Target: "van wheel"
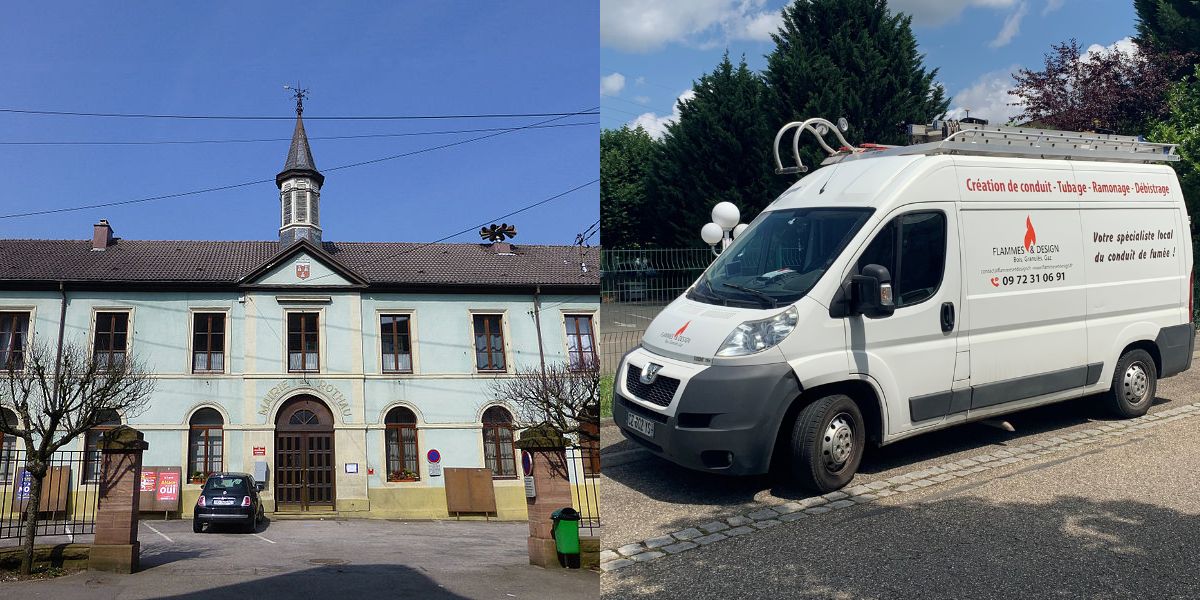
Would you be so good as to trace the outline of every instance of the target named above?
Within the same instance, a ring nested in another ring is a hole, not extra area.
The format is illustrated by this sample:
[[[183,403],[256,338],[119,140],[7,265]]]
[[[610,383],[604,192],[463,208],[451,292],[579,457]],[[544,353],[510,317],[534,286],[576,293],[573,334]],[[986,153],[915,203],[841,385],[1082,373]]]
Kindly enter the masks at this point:
[[[856,403],[848,395],[837,394],[823,397],[803,408],[798,415],[794,424],[791,437],[791,472],[803,487],[825,493],[842,488],[852,479],[860,463],[866,440],[866,432],[862,415]]]
[[[1118,362],[1114,374],[1111,388],[1107,394],[1111,410],[1118,416],[1125,418],[1137,417],[1146,413],[1153,402],[1156,392],[1156,368],[1152,357],[1144,350],[1136,349],[1125,353]]]

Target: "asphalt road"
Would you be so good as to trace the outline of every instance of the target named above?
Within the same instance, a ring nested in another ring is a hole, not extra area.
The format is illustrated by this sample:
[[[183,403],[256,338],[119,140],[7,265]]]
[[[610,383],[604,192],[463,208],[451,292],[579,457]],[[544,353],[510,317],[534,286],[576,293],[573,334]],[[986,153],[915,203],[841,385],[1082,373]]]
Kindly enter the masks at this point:
[[[246,598],[411,598],[450,599],[473,598],[596,598],[599,575],[590,571],[546,569],[529,565],[526,544],[528,527],[526,523],[470,522],[404,522],[360,519],[356,520],[275,521],[260,527],[257,534],[231,533],[226,527],[215,533],[193,534],[190,520],[142,521],[140,528],[143,571],[130,575],[84,572],[51,580],[0,584],[0,598],[86,600],[153,598],[223,599]]]
[[[815,515],[610,573],[601,578],[605,598],[743,598],[766,597],[829,598],[1200,597],[1200,571],[1192,547],[1200,538],[1200,417],[1191,417],[1092,445],[1062,451],[822,515]],[[634,450],[606,430],[603,493],[608,508],[605,549],[809,496],[769,477],[735,479],[692,473]],[[976,424],[918,437],[869,453],[854,486],[1005,448],[1055,438],[1110,422],[1091,398],[1011,415],[1015,434]],[[1200,400],[1200,369],[1161,382],[1153,414]]]

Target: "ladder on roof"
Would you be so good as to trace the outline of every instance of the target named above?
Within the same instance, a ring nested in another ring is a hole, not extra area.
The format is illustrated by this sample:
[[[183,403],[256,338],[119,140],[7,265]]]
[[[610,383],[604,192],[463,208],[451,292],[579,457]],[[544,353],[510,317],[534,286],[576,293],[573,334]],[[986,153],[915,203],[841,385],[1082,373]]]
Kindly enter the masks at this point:
[[[776,174],[805,173],[808,169],[801,161],[798,148],[800,136],[806,131],[813,134],[822,148],[831,156],[821,163],[828,164],[850,158],[864,158],[889,155],[920,155],[947,154],[1142,163],[1179,161],[1175,144],[1154,143],[1132,136],[988,125],[950,121],[931,125],[910,125],[908,130],[914,145],[902,146],[863,145],[857,148],[846,143],[838,127],[824,119],[815,118],[804,121],[788,123],[776,134],[775,145]],[[792,128],[796,129],[792,142],[794,167],[783,167],[779,152],[779,142],[786,131]],[[828,131],[833,131],[842,146],[835,151],[823,138]]]
[[[1180,157],[1175,152],[1176,144],[1153,143],[1136,136],[985,125],[972,123],[948,122],[943,129],[944,139],[931,139],[926,143],[896,148],[896,154],[964,154],[1034,158],[1090,160],[1146,163],[1179,161]],[[920,139],[922,126],[910,126],[910,134],[915,139]],[[930,132],[924,132],[925,137],[934,137]]]

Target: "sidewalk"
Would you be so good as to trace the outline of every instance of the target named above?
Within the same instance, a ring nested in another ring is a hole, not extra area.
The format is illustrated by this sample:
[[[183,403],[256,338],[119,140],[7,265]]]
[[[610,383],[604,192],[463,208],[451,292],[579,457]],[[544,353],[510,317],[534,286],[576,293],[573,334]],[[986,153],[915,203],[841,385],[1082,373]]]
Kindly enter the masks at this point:
[[[1124,428],[1118,435],[1107,431],[1095,441],[1015,462],[824,514],[808,514],[796,520],[605,575],[601,584],[606,598],[744,598],[767,597],[824,598],[1200,598],[1200,572],[1193,548],[1200,536],[1200,419],[1194,410]]]

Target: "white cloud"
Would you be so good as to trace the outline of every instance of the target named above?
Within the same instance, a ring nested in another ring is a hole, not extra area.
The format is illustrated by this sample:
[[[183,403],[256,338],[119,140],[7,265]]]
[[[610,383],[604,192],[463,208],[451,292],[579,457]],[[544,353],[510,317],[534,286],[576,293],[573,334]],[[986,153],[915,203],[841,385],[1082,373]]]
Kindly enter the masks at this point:
[[[954,94],[952,100],[952,109],[948,111],[946,117],[952,119],[964,118],[969,110],[970,116],[987,119],[992,125],[1003,125],[1022,112],[1022,107],[1008,105],[1020,99],[1007,93],[1014,87],[1011,73],[1019,69],[1019,65],[1013,65],[1008,68],[985,73],[979,77],[968,87]]]
[[[624,89],[626,80],[624,75],[618,72],[614,72],[606,76],[601,77],[600,82],[600,94],[611,96],[616,96]]]
[[[635,84],[640,86],[645,84],[646,80],[644,76],[638,76],[635,80]]]
[[[766,0],[601,0],[601,45],[627,52],[650,52],[671,43],[680,43],[703,46],[734,40],[768,40],[771,33],[777,30],[782,21],[779,10],[765,7]]]
[[[1106,46],[1102,46],[1094,43],[1087,48],[1080,58],[1087,61],[1093,53],[1108,52],[1115,50],[1127,55],[1132,55],[1137,53],[1138,49],[1131,37],[1128,36]]]
[[[891,10],[911,15],[915,26],[937,27],[956,19],[968,7],[981,7],[995,9],[1007,9],[1018,5],[1019,0],[891,0],[888,4]]]
[[[650,97],[640,95],[633,98],[637,103],[645,105],[650,103],[651,99]]]
[[[989,43],[989,47],[996,48],[1006,46],[1019,31],[1021,21],[1027,13],[1027,3],[1023,1],[1018,7],[1016,11],[1010,14],[1005,20],[1003,25],[995,38]]]
[[[690,89],[679,95],[670,115],[660,116],[653,112],[644,113],[629,123],[630,128],[640,126],[646,130],[649,135],[655,139],[661,139],[665,134],[668,125],[677,121],[680,117],[680,111],[679,104],[687,101],[693,98],[696,94]]]
[[[1064,4],[1066,0],[1047,0],[1046,5],[1042,12],[1043,16],[1047,15],[1052,12],[1056,11],[1061,8]]]

